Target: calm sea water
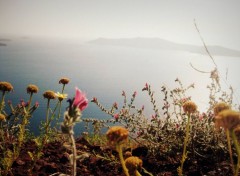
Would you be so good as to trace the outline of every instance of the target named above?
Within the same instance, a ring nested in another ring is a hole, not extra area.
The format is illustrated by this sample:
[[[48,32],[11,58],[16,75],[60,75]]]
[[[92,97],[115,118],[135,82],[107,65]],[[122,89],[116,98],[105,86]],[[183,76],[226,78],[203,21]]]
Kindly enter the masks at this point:
[[[49,40],[18,39],[7,43],[7,47],[0,47],[0,81],[7,81],[12,83],[14,87],[14,92],[7,95],[6,99],[11,99],[15,105],[22,99],[28,100],[29,96],[25,93],[27,84],[37,84],[41,91],[32,99],[39,102],[40,106],[33,116],[31,120],[30,130],[37,134],[40,121],[44,120],[46,111],[46,100],[43,99],[42,94],[47,90],[61,91],[61,85],[58,84],[59,79],[63,77],[71,78],[70,84],[66,86],[65,92],[69,94],[69,98],[74,96],[74,88],[77,86],[86,93],[89,100],[96,96],[102,104],[109,108],[116,100],[121,106],[122,100],[121,94],[124,89],[129,97],[135,91],[139,92],[135,103],[140,107],[145,104],[146,110],[146,114],[150,116],[152,112],[148,97],[145,92],[141,91],[146,82],[151,84],[158,102],[161,103],[161,86],[165,85],[170,88],[174,88],[175,84],[174,79],[179,78],[186,86],[194,82],[196,87],[193,91],[188,93],[198,105],[203,112],[207,107],[208,99],[208,90],[206,86],[210,81],[209,74],[199,73],[190,67],[190,62],[199,69],[205,71],[211,71],[214,67],[209,57],[197,54],[187,52],[167,50],[141,49],[122,47],[92,45],[85,43],[81,43],[77,41]],[[232,85],[235,91],[236,100],[238,103],[240,89],[239,85],[240,81],[240,72],[239,68],[240,62],[240,58],[216,56],[215,60],[219,68],[222,79],[228,71],[227,84],[223,83],[224,88]],[[111,118],[103,113],[91,102],[88,107],[83,113],[83,118],[91,117],[92,118],[104,119]],[[75,129],[77,135],[83,131],[83,125],[78,124]],[[68,104],[63,103],[63,111]]]

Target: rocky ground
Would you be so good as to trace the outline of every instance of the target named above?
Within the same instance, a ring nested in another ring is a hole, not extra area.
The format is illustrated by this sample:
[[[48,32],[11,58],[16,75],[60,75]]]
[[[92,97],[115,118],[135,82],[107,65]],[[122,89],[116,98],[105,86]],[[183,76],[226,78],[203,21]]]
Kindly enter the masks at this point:
[[[30,142],[26,143],[18,159],[14,163],[12,169],[12,175],[17,176],[24,176],[28,175],[39,176],[49,176],[65,174],[70,176],[71,172],[71,167],[69,161],[69,156],[71,153],[71,149],[63,142],[58,141],[56,142],[52,142],[46,145],[43,151],[43,155],[41,159],[37,160],[31,172],[32,161],[28,154],[29,151],[34,151],[36,146],[34,142]],[[103,147],[96,145],[91,145],[88,141],[83,138],[76,138],[76,144],[79,157],[77,161],[77,176],[124,176],[122,169],[117,156],[117,152],[108,147]],[[149,155],[147,148],[143,147],[138,147],[133,150],[132,154],[142,158],[144,168],[155,176],[173,176],[177,175],[177,168],[179,165],[179,158],[170,157],[154,156]],[[211,158],[204,158],[206,159],[196,161],[188,160],[185,163],[184,174],[190,176],[206,175],[207,176],[228,176],[232,175],[230,166],[228,161],[222,161],[218,163],[213,163]],[[140,174],[147,176],[149,175],[142,170]]]

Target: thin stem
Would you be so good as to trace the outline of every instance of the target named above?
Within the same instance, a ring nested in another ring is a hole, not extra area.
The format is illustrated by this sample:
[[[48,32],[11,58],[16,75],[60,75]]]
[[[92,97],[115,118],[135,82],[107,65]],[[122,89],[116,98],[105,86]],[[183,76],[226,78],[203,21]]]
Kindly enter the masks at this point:
[[[120,161],[122,165],[123,170],[126,176],[130,176],[128,172],[128,168],[127,170],[123,156],[122,149],[122,145],[121,144],[117,144],[116,147],[117,153],[118,151]]]
[[[180,170],[179,171],[179,175],[182,176],[183,174],[183,166],[185,161],[187,157],[186,150],[187,145],[189,136],[190,124],[190,113],[188,113],[188,116],[186,130],[186,135],[184,141],[184,145],[182,157]]]
[[[31,91],[30,95],[29,102],[27,109],[27,111],[28,113],[31,105],[33,93]]]
[[[46,119],[46,124],[50,123],[49,122],[49,111],[50,99],[48,99],[47,106]],[[46,135],[48,132],[48,124],[45,129]]]
[[[138,171],[138,169],[137,171],[136,169],[135,176],[142,176]]]
[[[2,112],[4,104],[5,91],[2,92],[2,97],[0,105],[0,114]]]
[[[71,140],[72,144],[72,155],[73,153],[72,162],[72,176],[76,176],[76,158],[77,154],[76,149],[75,139],[74,138],[73,133],[70,133],[69,136]]]
[[[240,150],[237,138],[233,130],[231,130],[231,133],[235,147],[237,152],[238,158],[236,169],[234,175],[234,176],[238,176],[238,174],[240,163]]]
[[[226,131],[226,135],[227,139],[228,147],[230,157],[230,161],[232,166],[232,170],[234,174],[234,169],[235,171],[234,166],[232,155],[232,150],[230,140],[230,136],[228,128]]]

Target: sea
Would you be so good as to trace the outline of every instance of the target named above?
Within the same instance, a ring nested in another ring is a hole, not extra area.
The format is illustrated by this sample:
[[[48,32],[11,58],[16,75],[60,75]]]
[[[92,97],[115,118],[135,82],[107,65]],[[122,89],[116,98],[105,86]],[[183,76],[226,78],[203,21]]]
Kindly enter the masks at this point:
[[[123,104],[122,91],[125,91],[129,102],[132,94],[136,91],[137,93],[135,105],[140,108],[144,105],[145,109],[144,112],[146,116],[150,118],[153,113],[150,97],[142,89],[147,82],[155,93],[153,93],[160,110],[163,102],[163,95],[161,91],[162,85],[166,86],[169,90],[179,86],[174,80],[177,78],[182,81],[183,85],[187,86],[194,83],[196,87],[188,92],[188,96],[191,96],[198,106],[200,111],[203,112],[208,108],[209,95],[209,91],[206,87],[211,81],[209,72],[213,70],[215,66],[209,56],[196,53],[191,53],[187,51],[181,51],[161,49],[141,48],[119,46],[103,45],[98,45],[87,42],[75,40],[51,39],[27,38],[17,38],[10,41],[6,41],[7,46],[0,46],[0,81],[6,81],[11,83],[14,87],[14,91],[6,95],[6,101],[11,100],[15,106],[23,99],[28,102],[29,96],[26,91],[26,87],[30,84],[36,84],[39,88],[39,92],[33,98],[33,103],[38,102],[39,106],[31,118],[29,128],[32,133],[38,136],[39,130],[40,122],[45,120],[46,112],[47,100],[42,97],[43,93],[47,90],[52,90],[56,92],[60,92],[63,86],[58,83],[61,78],[66,77],[70,78],[70,83],[64,87],[69,99],[75,96],[75,87],[77,87],[85,93],[89,101],[88,109],[83,111],[82,118],[111,119],[112,117],[102,112],[95,104],[90,101],[95,96],[102,105],[108,109],[116,101],[120,108]],[[234,99],[235,103],[239,104],[240,98],[240,57],[217,56],[213,56],[219,70],[222,88],[227,90],[231,85],[234,90]],[[80,122],[74,128],[76,136],[85,131],[84,124]],[[68,104],[64,100],[61,112],[65,111]],[[203,73],[196,70],[192,66],[200,70],[209,73]],[[51,102],[51,108],[57,102]],[[62,114],[60,121],[63,119]]]

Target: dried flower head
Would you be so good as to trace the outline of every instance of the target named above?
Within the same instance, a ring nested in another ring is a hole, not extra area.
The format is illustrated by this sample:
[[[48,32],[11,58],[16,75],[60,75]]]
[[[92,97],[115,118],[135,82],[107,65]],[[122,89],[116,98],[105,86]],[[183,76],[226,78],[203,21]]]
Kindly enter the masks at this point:
[[[67,78],[62,78],[59,80],[59,84],[64,84],[64,85],[69,83],[70,80]]]
[[[129,157],[125,160],[125,164],[128,170],[130,175],[131,175],[137,170],[142,168],[142,162],[143,164],[142,160],[137,157],[133,156],[130,157]]]
[[[112,127],[108,130],[106,134],[107,138],[111,144],[116,144],[126,141],[128,137],[128,130],[126,128],[119,126],[114,126]]]
[[[36,85],[30,84],[27,86],[27,93],[30,94],[37,93],[39,89],[38,88]]]
[[[133,154],[129,151],[127,151],[124,153],[124,157],[125,159],[131,157],[132,155]]]
[[[7,92],[9,92],[13,90],[13,85],[12,87],[11,83],[7,82],[0,82],[0,91]]]
[[[4,114],[0,114],[0,121],[5,121],[6,118]]]
[[[56,95],[54,91],[49,90],[45,92],[44,91],[43,97],[49,99],[50,100],[51,99],[55,99],[56,97]]]
[[[235,128],[239,125],[240,125],[240,113],[232,110],[226,109],[228,110],[224,110],[219,113],[218,114],[215,118],[215,126],[218,128],[223,127],[225,129],[233,130]]]
[[[183,105],[183,109],[185,113],[189,113],[187,114],[193,113],[197,110],[197,106],[194,102],[190,101],[186,101]]]
[[[219,102],[221,103],[217,103],[214,107],[214,114],[215,116],[219,114],[217,113],[219,113],[224,110],[230,109],[230,106],[223,102]]]

